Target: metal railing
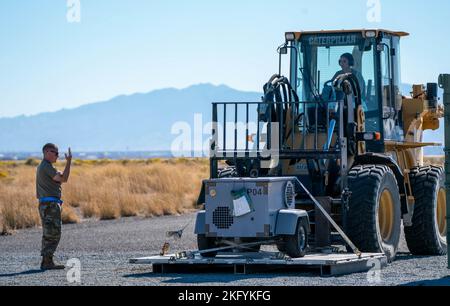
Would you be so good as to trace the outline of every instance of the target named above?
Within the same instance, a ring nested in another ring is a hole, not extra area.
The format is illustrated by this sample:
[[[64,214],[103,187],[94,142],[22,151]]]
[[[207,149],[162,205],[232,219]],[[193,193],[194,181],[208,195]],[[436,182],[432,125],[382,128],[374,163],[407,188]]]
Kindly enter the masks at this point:
[[[275,154],[282,159],[299,159],[310,158],[321,159],[338,158],[341,154],[341,145],[343,120],[343,101],[325,101],[315,102],[308,101],[304,102],[213,102],[212,107],[212,127],[211,158],[220,160],[253,157],[261,159],[268,158],[268,153]],[[319,133],[327,135],[326,145],[319,147]],[[332,135],[337,135],[336,148],[330,148]],[[296,145],[296,137],[298,132],[302,133],[302,145]],[[308,146],[306,138],[312,134],[313,140],[312,146]],[[250,131],[251,124],[257,131]],[[244,140],[237,135],[244,134]],[[253,148],[250,148],[250,142],[254,143]],[[264,126],[268,132],[263,134]],[[272,122],[273,117],[278,119]],[[243,114],[238,112],[243,109]],[[257,139],[251,139],[253,135]],[[261,143],[266,143],[262,147]]]

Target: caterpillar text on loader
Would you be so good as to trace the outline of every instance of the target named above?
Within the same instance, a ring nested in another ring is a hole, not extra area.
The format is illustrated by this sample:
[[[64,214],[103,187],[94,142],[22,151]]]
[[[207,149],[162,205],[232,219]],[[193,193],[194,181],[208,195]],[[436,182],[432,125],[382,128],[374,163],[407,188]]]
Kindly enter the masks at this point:
[[[400,39],[408,33],[383,30],[351,30],[346,31],[289,32],[285,34],[286,41],[278,50],[280,58],[280,72],[272,77],[264,87],[264,96],[261,102],[238,102],[212,103],[213,130],[211,144],[210,179],[205,181],[197,203],[205,204],[205,209],[198,213],[195,227],[201,256],[215,256],[217,250],[234,247],[243,251],[258,251],[259,243],[276,244],[279,250],[294,258],[303,257],[307,251],[343,244],[355,252],[383,253],[392,261],[398,250],[402,221],[408,247],[412,254],[429,255],[441,255],[447,253],[445,172],[442,167],[423,165],[423,147],[441,144],[421,142],[424,130],[436,130],[444,113],[437,96],[438,84],[413,85],[410,92],[402,96],[400,74]],[[347,52],[352,69],[347,73],[339,68],[339,59]],[[282,55],[289,57],[289,78],[281,76]]]

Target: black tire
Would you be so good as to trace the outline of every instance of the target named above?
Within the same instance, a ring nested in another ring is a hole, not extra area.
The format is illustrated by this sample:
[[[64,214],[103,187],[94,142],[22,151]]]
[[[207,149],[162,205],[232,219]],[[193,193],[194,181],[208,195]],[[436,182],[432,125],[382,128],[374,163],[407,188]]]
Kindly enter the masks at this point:
[[[360,251],[364,252],[379,253],[384,253],[390,262],[395,258],[399,245],[401,229],[401,205],[398,185],[395,177],[392,171],[388,166],[382,165],[360,165],[351,169],[348,175],[348,185],[351,193],[347,215],[346,230],[347,235]],[[390,217],[386,217],[383,212],[390,210]],[[391,200],[386,201],[386,197]]]
[[[281,242],[277,242],[276,245],[277,248],[279,252],[284,253],[286,253],[286,249],[285,242],[283,241],[279,241]]]
[[[415,197],[414,211],[412,221],[412,226],[404,228],[405,237],[410,252],[415,255],[443,255],[447,253],[446,232],[445,225],[439,229],[439,225],[437,221],[437,212],[439,192],[445,192],[445,172],[441,167],[431,166],[413,168],[410,173],[410,178],[413,196]],[[445,215],[445,205],[444,207],[444,217]],[[445,197],[442,202],[445,203]]]
[[[197,242],[199,251],[215,248],[217,247],[215,244],[215,239],[210,237],[206,237],[206,235],[204,234],[198,234],[197,237]],[[214,257],[217,255],[217,251],[213,252],[211,252],[201,253],[201,256],[204,257]]]
[[[295,233],[294,235],[289,235],[285,236],[285,242],[284,246],[286,254],[292,258],[298,258],[306,256],[306,252],[308,245],[308,232],[309,230],[308,221],[304,218],[298,220]]]

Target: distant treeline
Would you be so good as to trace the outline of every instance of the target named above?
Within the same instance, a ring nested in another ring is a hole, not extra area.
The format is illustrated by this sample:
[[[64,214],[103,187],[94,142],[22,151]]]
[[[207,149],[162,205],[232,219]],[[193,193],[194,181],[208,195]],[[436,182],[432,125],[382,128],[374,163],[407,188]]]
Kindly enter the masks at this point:
[[[167,158],[178,157],[207,157],[198,152],[178,152],[174,153],[170,151],[118,151],[116,152],[74,152],[73,155],[75,159],[87,160],[108,159],[114,160],[131,159]],[[40,159],[43,155],[39,152],[2,152],[0,155],[0,160],[26,160],[32,158]],[[424,150],[424,154],[430,156],[437,156],[444,155],[444,147],[426,147]],[[64,160],[64,154],[60,154],[60,159]]]

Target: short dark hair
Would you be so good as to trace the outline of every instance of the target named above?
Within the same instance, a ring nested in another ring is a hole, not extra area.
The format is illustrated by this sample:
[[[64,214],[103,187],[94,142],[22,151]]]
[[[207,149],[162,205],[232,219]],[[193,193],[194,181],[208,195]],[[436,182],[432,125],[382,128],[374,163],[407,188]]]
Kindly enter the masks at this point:
[[[354,66],[355,62],[353,55],[349,53],[345,53],[341,55],[341,57],[346,58],[348,60],[349,66]]]
[[[48,143],[44,145],[42,149],[43,154],[44,153],[48,150],[51,149],[57,150],[58,148],[55,144],[51,143]]]

